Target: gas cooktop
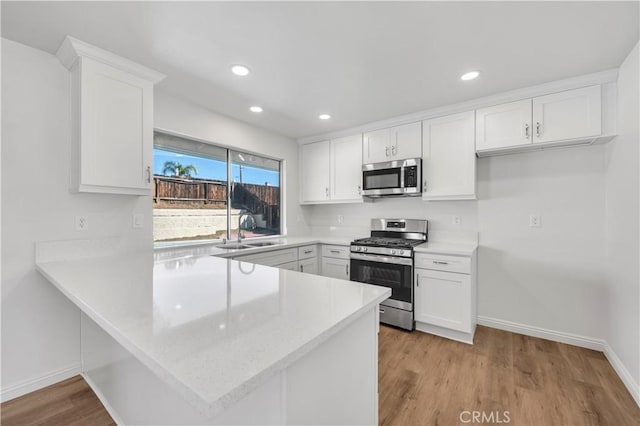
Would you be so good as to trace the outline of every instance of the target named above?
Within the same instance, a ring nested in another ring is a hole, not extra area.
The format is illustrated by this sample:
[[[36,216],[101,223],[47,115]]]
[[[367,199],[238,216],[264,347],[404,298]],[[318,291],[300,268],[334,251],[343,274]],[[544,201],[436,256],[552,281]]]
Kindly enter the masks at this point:
[[[357,245],[366,246],[381,247],[404,248],[411,248],[417,245],[421,244],[425,242],[424,240],[414,240],[398,238],[370,237],[353,240],[352,244]]]

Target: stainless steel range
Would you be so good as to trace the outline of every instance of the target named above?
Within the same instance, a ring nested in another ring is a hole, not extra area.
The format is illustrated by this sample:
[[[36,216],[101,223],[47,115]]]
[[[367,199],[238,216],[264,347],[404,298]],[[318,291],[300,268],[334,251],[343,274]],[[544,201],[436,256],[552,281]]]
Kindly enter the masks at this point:
[[[371,219],[371,237],[352,241],[350,248],[350,280],[392,288],[392,296],[380,305],[380,321],[385,323],[409,330],[413,330],[414,326],[413,308],[414,304],[413,270],[414,266],[414,247],[427,241],[428,220],[404,219]]]

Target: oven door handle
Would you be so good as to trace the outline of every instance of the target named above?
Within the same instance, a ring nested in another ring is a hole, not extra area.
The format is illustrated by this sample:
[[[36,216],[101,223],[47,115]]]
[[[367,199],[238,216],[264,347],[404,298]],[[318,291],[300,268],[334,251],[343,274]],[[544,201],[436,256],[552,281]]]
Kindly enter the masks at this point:
[[[368,262],[381,263],[396,264],[409,266],[413,266],[413,258],[406,258],[394,257],[378,255],[372,255],[356,253],[350,253],[350,259],[368,261]]]

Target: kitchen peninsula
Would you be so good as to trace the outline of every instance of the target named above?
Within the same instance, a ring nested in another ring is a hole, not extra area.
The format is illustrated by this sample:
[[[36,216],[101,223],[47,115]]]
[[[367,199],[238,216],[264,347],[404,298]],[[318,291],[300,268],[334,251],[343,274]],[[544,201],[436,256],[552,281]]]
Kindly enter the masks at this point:
[[[81,340],[84,375],[118,424],[377,424],[377,356],[378,304],[390,295],[390,289],[209,256],[200,256],[154,261],[152,252],[123,255],[114,254],[75,260],[60,256],[47,256],[58,250],[43,243],[38,248],[37,269],[82,311]]]

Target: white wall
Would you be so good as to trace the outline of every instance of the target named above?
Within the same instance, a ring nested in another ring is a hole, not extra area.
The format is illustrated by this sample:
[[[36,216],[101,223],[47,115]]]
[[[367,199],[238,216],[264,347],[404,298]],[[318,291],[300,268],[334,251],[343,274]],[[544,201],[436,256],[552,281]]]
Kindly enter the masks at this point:
[[[375,217],[401,217],[430,219],[430,238],[479,232],[478,301],[478,315],[593,338],[602,338],[604,334],[604,302],[605,292],[604,257],[604,146],[552,150],[478,159],[478,201],[425,201],[406,198],[384,200],[360,205],[321,205],[304,207],[306,218],[316,234],[331,233],[336,235],[343,232],[342,225],[338,224],[337,215],[343,214],[346,228],[357,227],[359,237],[369,233],[369,219]],[[542,214],[542,228],[529,228],[530,213]],[[462,225],[452,225],[451,215],[462,215]]]
[[[4,39],[2,43],[2,254],[2,399],[29,388],[28,383],[36,379],[35,387],[47,382],[36,382],[46,376],[59,373],[52,381],[77,371],[80,362],[79,345],[79,311],[60,293],[34,270],[34,241],[121,236],[131,249],[152,246],[150,197],[84,194],[70,194],[69,189],[69,72],[50,54]],[[75,232],[75,215],[86,215],[89,221],[89,231]],[[142,229],[131,229],[132,212],[144,213],[146,220]]]
[[[286,207],[284,214],[286,232],[291,235],[301,234],[309,231],[304,223],[298,202],[298,147],[293,139],[251,125],[225,116],[189,102],[182,100],[160,91],[156,91],[154,103],[154,124],[156,128],[166,130],[199,139],[203,141],[244,150],[284,160],[285,180],[284,196]]]
[[[608,263],[608,296],[606,300],[609,312],[609,319],[606,340],[630,375],[636,390],[636,398],[640,397],[640,305],[639,246],[639,193],[640,189],[639,178],[639,123],[640,111],[639,106],[640,48],[637,44],[620,68],[618,84],[618,136],[606,148],[606,255]]]

